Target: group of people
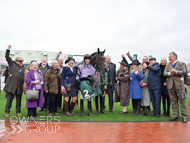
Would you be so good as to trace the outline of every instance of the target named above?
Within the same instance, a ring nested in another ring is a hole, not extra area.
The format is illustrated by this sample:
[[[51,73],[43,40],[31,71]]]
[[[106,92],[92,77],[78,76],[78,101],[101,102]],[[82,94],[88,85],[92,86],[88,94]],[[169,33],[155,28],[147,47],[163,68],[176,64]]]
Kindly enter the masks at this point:
[[[147,115],[147,112],[151,111],[150,104],[152,101],[153,113],[151,116],[159,117],[161,113],[160,109],[161,103],[161,96],[163,103],[163,114],[168,117],[170,114],[170,102],[172,105],[173,115],[170,120],[173,121],[179,118],[178,100],[179,101],[181,109],[183,123],[187,123],[187,106],[186,99],[187,77],[187,69],[185,63],[181,62],[177,60],[177,54],[174,52],[169,53],[169,64],[166,58],[162,58],[160,63],[153,57],[149,59],[147,56],[143,56],[142,63],[132,57],[128,51],[127,55],[131,61],[130,65],[122,53],[122,60],[120,63],[120,67],[118,71],[116,71],[116,65],[111,62],[111,57],[106,55],[106,70],[103,72],[97,69],[90,64],[91,59],[91,55],[87,54],[85,55],[83,64],[74,67],[75,59],[69,56],[65,62],[65,66],[63,66],[63,59],[59,59],[60,52],[52,62],[50,67],[48,64],[46,58],[42,58],[40,65],[34,60],[32,60],[29,66],[25,69],[23,65],[24,58],[18,57],[14,61],[9,57],[11,47],[10,45],[6,51],[5,56],[9,66],[8,70],[9,70],[5,87],[7,102],[5,108],[6,117],[9,117],[12,101],[16,96],[16,112],[18,116],[21,116],[21,104],[22,94],[29,90],[39,90],[39,97],[35,100],[26,100],[26,107],[28,110],[28,117],[34,117],[38,116],[35,108],[40,107],[40,111],[46,110],[51,117],[53,113],[58,116],[58,108],[63,109],[65,115],[69,116],[73,116],[76,103],[78,104],[78,93],[85,91],[86,95],[80,97],[80,107],[81,111],[79,115],[84,116],[84,97],[89,96],[88,91],[84,90],[88,85],[89,76],[99,77],[96,86],[90,88],[95,88],[96,96],[94,97],[96,110],[95,113],[98,114],[100,104],[100,112],[106,115],[105,108],[105,95],[108,94],[109,100],[109,111],[113,113],[114,99],[114,90],[115,92],[115,102],[119,102],[122,107],[120,114],[128,113],[129,100],[132,99],[133,114],[139,115],[142,108],[142,114]],[[92,98],[88,98],[87,110],[87,115],[92,116],[91,112],[93,111],[91,102]],[[62,106],[62,96],[64,96],[64,101]]]

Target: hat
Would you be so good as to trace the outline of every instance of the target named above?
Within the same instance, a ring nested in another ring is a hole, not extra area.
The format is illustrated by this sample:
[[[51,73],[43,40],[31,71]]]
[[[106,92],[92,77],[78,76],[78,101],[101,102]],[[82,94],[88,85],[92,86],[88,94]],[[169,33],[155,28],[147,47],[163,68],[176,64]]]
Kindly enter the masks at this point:
[[[67,64],[70,60],[74,60],[75,63],[75,59],[71,57],[70,56],[67,60]]]
[[[91,56],[89,54],[85,54],[84,56],[84,60],[87,59],[91,59]]]
[[[149,61],[152,60],[156,60],[156,58],[155,57],[151,57],[149,60]]]
[[[137,60],[135,60],[133,61],[132,62],[130,65],[136,64],[134,65],[140,65],[141,63]]]
[[[120,62],[119,63],[128,67],[129,66],[127,62],[125,61],[127,60],[123,60]]]
[[[24,59],[20,57],[16,57],[15,61],[19,61],[23,62],[24,60]]]

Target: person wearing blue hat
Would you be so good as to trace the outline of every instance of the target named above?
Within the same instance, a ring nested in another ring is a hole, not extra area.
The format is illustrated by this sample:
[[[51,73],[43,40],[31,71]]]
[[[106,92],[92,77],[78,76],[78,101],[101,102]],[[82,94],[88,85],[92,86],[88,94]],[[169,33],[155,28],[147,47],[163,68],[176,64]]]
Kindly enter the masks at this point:
[[[70,56],[67,60],[68,64],[68,66],[63,67],[62,73],[61,76],[61,90],[67,94],[64,94],[64,107],[65,115],[70,116],[74,115],[74,112],[73,112],[77,99],[76,88],[75,86],[76,82],[77,66],[74,66],[75,59],[71,57]],[[69,108],[69,98],[72,97],[72,103],[71,101],[70,111]]]
[[[138,60],[134,60],[130,65],[131,65],[130,70],[130,97],[132,100],[133,109],[132,113],[137,114],[135,115],[139,115],[140,114],[141,102],[142,97],[143,99],[142,92],[142,91],[140,83],[143,79],[143,77],[142,70],[140,70],[140,66],[139,66],[140,64]]]

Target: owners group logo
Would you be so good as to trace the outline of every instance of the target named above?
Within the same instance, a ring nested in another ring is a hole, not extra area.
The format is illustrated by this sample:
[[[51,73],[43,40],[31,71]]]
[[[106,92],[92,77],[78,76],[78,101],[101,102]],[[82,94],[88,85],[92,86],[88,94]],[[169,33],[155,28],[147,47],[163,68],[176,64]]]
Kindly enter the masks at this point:
[[[10,121],[11,126],[13,130],[11,133],[20,133],[24,132],[28,134],[33,133],[37,133],[44,134],[46,133],[51,134],[55,133],[60,130],[60,125],[59,127],[60,121],[60,117],[58,116],[53,116],[55,117],[49,116],[40,116],[36,119],[32,118],[34,117],[27,117],[26,119],[24,115],[22,118],[15,116],[11,116]]]

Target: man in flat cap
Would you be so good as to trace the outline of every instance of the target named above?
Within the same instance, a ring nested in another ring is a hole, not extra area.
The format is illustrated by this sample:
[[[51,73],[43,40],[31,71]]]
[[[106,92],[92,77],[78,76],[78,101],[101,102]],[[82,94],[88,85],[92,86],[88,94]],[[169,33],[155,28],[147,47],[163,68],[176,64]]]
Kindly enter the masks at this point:
[[[182,121],[183,123],[187,123],[187,108],[186,97],[184,81],[184,76],[185,76],[187,71],[186,66],[184,62],[178,61],[177,56],[178,55],[174,52],[170,52],[172,53],[169,53],[169,59],[170,63],[167,64],[165,68],[164,75],[168,77],[167,84],[167,88],[169,93],[170,99],[172,105],[172,109],[174,114],[175,115],[171,117],[170,121],[173,121],[178,119],[179,118],[179,114],[178,110],[179,110],[178,100],[179,100],[182,116]]]
[[[5,57],[8,63],[9,67],[9,71],[7,80],[6,84],[4,88],[4,91],[6,91],[7,98],[7,102],[5,108],[6,117],[9,117],[10,110],[12,105],[12,101],[14,97],[14,94],[16,97],[16,112],[18,116],[21,116],[21,101],[23,90],[24,76],[24,72],[25,70],[23,66],[23,58],[19,57],[16,58],[15,61],[12,61],[12,60],[9,55],[10,55],[10,53],[11,45],[9,45],[7,50],[6,51]]]
[[[161,96],[161,91],[162,87],[161,78],[161,70],[158,62],[156,62],[156,58],[153,57],[149,59],[149,65],[144,64],[143,67],[147,67],[147,69],[149,69],[148,81],[148,85],[150,94],[150,98],[152,102],[153,108],[153,114],[150,116],[154,116],[158,117],[160,116],[160,112]]]

